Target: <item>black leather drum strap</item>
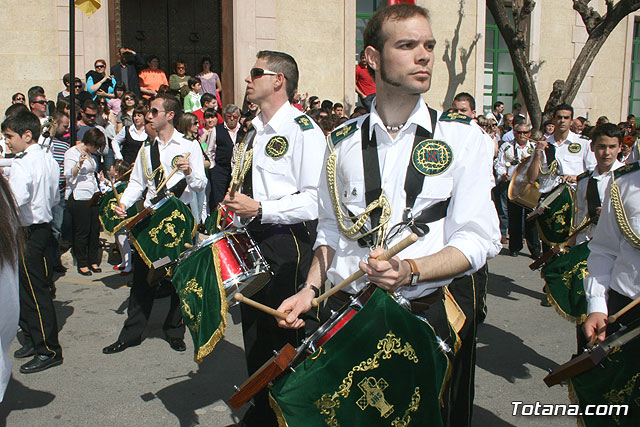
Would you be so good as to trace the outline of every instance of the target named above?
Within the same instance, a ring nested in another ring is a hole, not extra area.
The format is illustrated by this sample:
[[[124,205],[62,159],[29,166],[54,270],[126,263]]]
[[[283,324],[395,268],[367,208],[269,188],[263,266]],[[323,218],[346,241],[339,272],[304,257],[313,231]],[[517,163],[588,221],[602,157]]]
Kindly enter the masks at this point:
[[[556,158],[555,156],[556,148],[554,144],[548,143],[547,147],[545,149],[545,154],[547,163],[547,167],[551,167],[550,166]]]
[[[156,171],[161,165],[159,149],[157,139],[152,144],[150,150],[151,163],[152,171]],[[158,173],[154,173],[154,178],[156,189],[160,185],[164,177],[164,169],[160,168]]]
[[[601,201],[598,190],[597,185],[597,181],[591,176],[588,181],[587,185],[586,194],[586,198],[588,210],[589,217],[595,219],[594,222],[597,223],[597,219],[598,215],[597,212],[597,208],[601,207]]]
[[[252,178],[253,160],[244,178],[242,185],[242,193],[252,198],[253,198]],[[249,139],[243,156],[246,157],[246,153],[252,148],[254,140],[256,136],[257,132],[253,127],[246,134],[246,138]]]
[[[365,187],[365,201],[367,206],[379,198],[382,192],[380,171],[375,129],[373,132],[373,137],[369,139],[369,128],[370,120],[368,116],[363,123],[361,130],[362,153]],[[377,208],[372,211],[370,216],[371,224],[371,230],[378,226],[382,212],[381,208]]]
[[[404,188],[406,195],[406,209],[412,209],[418,195],[422,190],[425,175],[419,172],[413,165],[411,159],[407,168]],[[433,133],[428,131],[420,126],[417,126],[416,132],[411,152],[411,156],[417,145],[424,140],[433,138]],[[428,108],[431,120],[432,130],[435,130],[437,115],[436,111],[429,107]]]

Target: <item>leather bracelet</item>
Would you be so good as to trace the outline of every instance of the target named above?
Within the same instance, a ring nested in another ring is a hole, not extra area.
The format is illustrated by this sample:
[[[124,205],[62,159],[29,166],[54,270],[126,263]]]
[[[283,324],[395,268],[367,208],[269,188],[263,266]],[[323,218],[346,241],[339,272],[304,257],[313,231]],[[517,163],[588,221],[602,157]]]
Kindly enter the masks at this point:
[[[302,283],[298,288],[298,291],[300,291],[305,288],[307,287],[311,288],[314,292],[314,297],[317,298],[320,296],[320,289],[315,286],[312,285],[305,282],[306,283]]]

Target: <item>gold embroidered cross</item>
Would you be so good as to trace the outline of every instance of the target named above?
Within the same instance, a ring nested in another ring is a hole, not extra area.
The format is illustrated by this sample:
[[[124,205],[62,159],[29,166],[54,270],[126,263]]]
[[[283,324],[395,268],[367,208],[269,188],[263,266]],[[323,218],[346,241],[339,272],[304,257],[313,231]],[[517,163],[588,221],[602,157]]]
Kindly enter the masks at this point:
[[[382,378],[378,381],[373,377],[366,377],[358,385],[364,394],[363,396],[358,399],[357,404],[363,412],[369,405],[379,410],[381,416],[386,418],[393,413],[393,405],[390,405],[386,400],[383,391],[388,387],[388,383]]]

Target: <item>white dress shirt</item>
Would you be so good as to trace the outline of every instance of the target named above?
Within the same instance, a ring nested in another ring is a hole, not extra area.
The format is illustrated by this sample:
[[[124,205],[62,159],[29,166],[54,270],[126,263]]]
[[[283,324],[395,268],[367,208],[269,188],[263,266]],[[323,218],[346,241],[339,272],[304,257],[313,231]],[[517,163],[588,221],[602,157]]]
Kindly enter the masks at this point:
[[[20,216],[21,226],[28,226],[34,224],[50,223],[52,219],[52,207],[59,202],[59,166],[52,156],[46,154],[38,144],[30,144],[23,154],[17,155],[12,164],[9,183],[18,207]]]
[[[594,170],[590,175],[586,176],[578,181],[574,199],[577,209],[575,221],[576,226],[581,225],[584,220],[588,215],[587,190],[588,182],[591,175],[596,180],[598,193],[601,202],[605,199],[612,172],[625,164],[616,160],[609,171],[601,175],[597,167]],[[597,225],[592,224],[579,233],[576,238],[576,245],[591,239]]]
[[[322,160],[326,147],[324,134],[311,118],[307,118],[313,129],[303,130],[295,119],[303,114],[286,101],[266,124],[262,122],[262,113],[252,120],[252,124],[257,132],[253,144],[253,158],[252,177],[253,199],[262,203],[262,224],[293,224],[316,219],[318,215],[317,193],[322,166]],[[270,140],[277,136],[284,136],[288,142],[288,149],[282,157],[274,158],[267,155],[266,148]]]
[[[77,146],[73,146],[64,154],[64,175],[67,181],[65,196],[66,200],[73,194],[74,200],[90,200],[93,196],[99,190],[95,174],[96,172],[96,163],[91,153],[87,152],[87,157],[80,168],[75,178],[73,175],[73,168],[79,163],[82,152]]]
[[[527,141],[524,146],[514,142],[508,143],[503,143],[499,150],[496,162],[495,163],[495,169],[497,177],[500,178],[502,175],[507,174],[507,181],[511,180],[515,171],[520,163],[526,158],[531,156],[535,149],[535,145],[532,141]]]
[[[502,137],[502,141],[505,143],[510,143],[514,141],[515,140],[515,136],[514,131],[512,128],[511,130],[505,133]]]
[[[471,266],[465,275],[476,271],[501,250],[498,216],[491,198],[491,162],[486,161],[486,145],[482,131],[474,122],[470,124],[438,121],[434,132],[427,106],[421,98],[394,140],[388,133],[375,108],[375,101],[370,114],[370,138],[375,130],[380,168],[382,189],[393,209],[387,229],[401,221],[406,204],[404,186],[407,168],[411,159],[415,133],[418,125],[433,133],[433,139],[446,141],[453,153],[451,165],[439,175],[425,177],[422,190],[418,195],[413,208],[416,214],[427,207],[451,197],[446,217],[429,224],[430,232],[400,253],[399,258],[417,258],[436,253],[447,246],[455,247],[465,255]],[[339,230],[329,192],[325,169],[320,180],[318,233],[315,246],[326,245],[337,250],[327,274],[335,285],[359,269],[358,262],[368,256],[370,249],[360,247],[356,241],[346,238]],[[367,115],[345,123],[344,126],[357,124],[358,130],[336,144],[337,166],[336,182],[342,209],[357,215],[363,212],[366,204],[361,142],[361,127]],[[450,283],[451,279],[421,283],[414,288],[400,287],[401,294],[410,300],[431,294],[436,288]],[[364,286],[366,279],[361,278],[344,289],[353,294]],[[406,230],[387,244],[389,248],[408,235],[410,231]],[[352,226],[351,221],[345,219],[347,226]],[[369,221],[366,229],[372,229]]]
[[[161,165],[164,170],[164,176],[168,177],[173,169],[172,160],[177,156],[183,156],[191,152],[189,159],[191,173],[186,175],[179,169],[168,182],[165,188],[169,189],[179,182],[182,178],[186,178],[187,186],[179,199],[187,205],[191,202],[194,193],[205,189],[207,182],[204,172],[204,167],[202,151],[197,141],[187,140],[179,131],[175,130],[171,138],[167,143],[162,143],[157,137],[154,141],[158,143]],[[127,209],[142,197],[144,190],[148,188],[144,204],[145,208],[151,206],[151,200],[156,196],[154,179],[147,180],[145,171],[152,172],[151,157],[151,144],[146,144],[139,151],[135,161],[128,185],[120,199]],[[143,153],[146,161],[142,160]]]
[[[126,134],[127,128],[132,139],[136,141],[143,142],[147,140],[148,137],[144,125],[141,129],[139,133],[134,124],[133,126],[125,127],[112,139],[112,147],[114,154],[115,160],[122,160],[123,158],[121,151],[121,145],[126,139]]]
[[[613,290],[632,299],[636,299],[640,294],[640,250],[633,247],[623,236],[617,223],[613,209],[610,202],[610,191],[607,191],[599,221],[589,245],[590,253],[588,260],[589,275],[584,279],[584,284],[588,307],[588,313],[599,312],[608,314],[606,302],[609,289]],[[615,179],[620,189],[621,197],[630,225],[636,235],[640,235],[640,171],[634,171]]]
[[[590,140],[582,138],[581,136],[570,131],[566,139],[559,142],[555,140],[555,134],[553,134],[547,139],[547,143],[554,145],[556,148],[555,155],[558,165],[557,173],[545,175],[540,174],[539,177],[540,186],[539,191],[542,193],[548,193],[561,183],[561,176],[566,175],[571,175],[576,176],[581,174],[586,171],[590,171],[594,169],[597,163],[594,155],[590,148]],[[542,170],[547,171],[549,167],[546,157],[546,153],[543,151],[541,162]],[[580,150],[569,151],[569,147],[573,144],[579,144]]]

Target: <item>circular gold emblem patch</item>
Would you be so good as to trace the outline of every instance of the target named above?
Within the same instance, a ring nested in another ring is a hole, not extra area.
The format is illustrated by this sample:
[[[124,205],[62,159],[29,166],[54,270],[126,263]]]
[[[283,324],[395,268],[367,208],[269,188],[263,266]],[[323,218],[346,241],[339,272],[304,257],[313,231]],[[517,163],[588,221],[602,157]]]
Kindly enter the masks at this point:
[[[448,169],[453,160],[453,153],[449,145],[445,142],[440,140],[426,139],[417,144],[412,154],[412,164],[419,172],[427,176],[431,176],[440,175]]]
[[[283,136],[273,136],[268,142],[265,148],[265,153],[270,157],[276,159],[280,158],[286,154],[288,150],[288,140]]]
[[[172,167],[175,168],[177,167],[177,162],[185,156],[182,155],[178,155],[174,157],[171,162]]]
[[[582,147],[581,146],[579,143],[571,143],[568,148],[568,151],[572,153],[578,153],[580,152]]]
[[[529,147],[527,151],[529,153],[527,154],[532,154],[534,151],[534,147]]]

